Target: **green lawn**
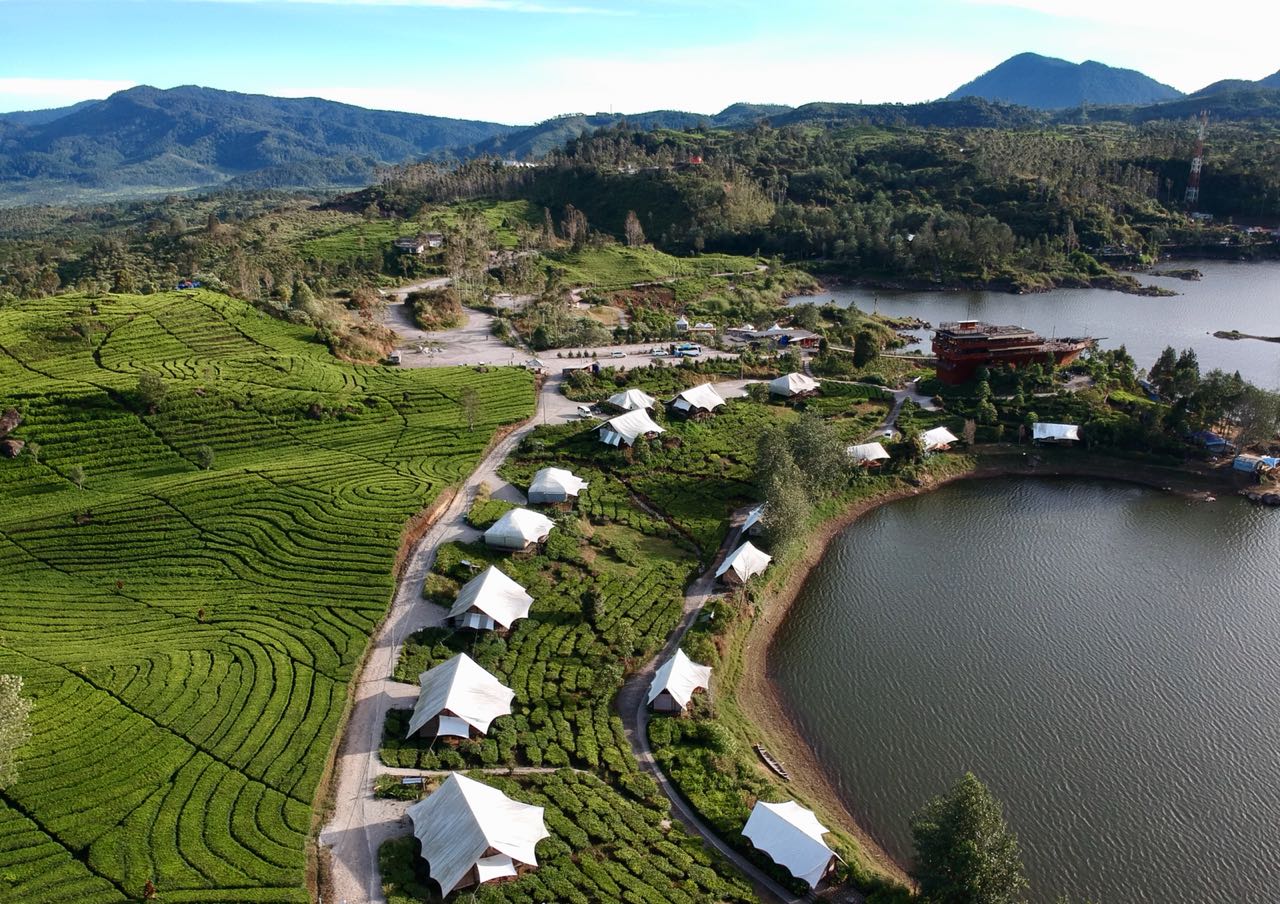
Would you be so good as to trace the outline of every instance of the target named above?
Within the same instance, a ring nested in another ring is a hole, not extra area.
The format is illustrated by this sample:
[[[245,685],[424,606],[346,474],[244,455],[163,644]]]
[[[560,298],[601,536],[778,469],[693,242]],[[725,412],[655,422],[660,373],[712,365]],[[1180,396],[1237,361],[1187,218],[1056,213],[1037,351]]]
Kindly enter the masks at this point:
[[[0,901],[113,903],[137,897],[151,879],[165,902],[302,902],[311,806],[357,660],[390,599],[394,558],[405,520],[472,469],[496,427],[532,413],[530,375],[515,369],[409,371],[339,364],[306,329],[281,323],[227,297],[204,292],[145,296],[55,297],[19,303],[0,311],[0,408],[16,406],[26,418],[14,435],[40,444],[40,455],[0,461],[0,672],[22,674],[35,701],[32,741],[21,751],[19,781],[0,794]],[[144,414],[132,395],[143,372],[161,374],[169,392],[157,413]],[[481,422],[469,432],[457,398],[468,386],[481,394]],[[213,452],[213,467],[200,470],[204,446]],[[84,471],[83,490],[72,481],[78,467]]]
[[[620,245],[606,245],[602,247],[552,253],[545,257],[545,266],[563,271],[563,279],[566,285],[612,289],[623,288],[639,282],[661,281],[679,277],[706,277],[716,273],[740,273],[753,271],[759,263],[755,258],[724,254],[707,254],[696,257],[675,257],[648,246],[632,248]]]

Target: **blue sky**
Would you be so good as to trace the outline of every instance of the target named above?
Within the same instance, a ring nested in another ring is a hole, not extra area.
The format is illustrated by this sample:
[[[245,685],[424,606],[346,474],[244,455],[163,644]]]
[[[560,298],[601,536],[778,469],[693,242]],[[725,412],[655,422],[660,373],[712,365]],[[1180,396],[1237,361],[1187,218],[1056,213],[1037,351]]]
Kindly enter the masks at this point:
[[[534,122],[562,112],[637,111],[667,108],[714,112],[733,102],[916,101],[939,97],[1014,53],[1029,50],[1073,60],[1093,59],[1142,71],[1186,91],[1224,77],[1260,78],[1280,69],[1280,5],[1272,0],[1234,0],[1229,15],[1184,12],[1191,4],[1169,0],[785,0],[56,0],[0,0],[0,110],[44,108],[104,95],[138,83],[166,87],[187,83],[266,94],[325,97],[372,107],[518,123]]]

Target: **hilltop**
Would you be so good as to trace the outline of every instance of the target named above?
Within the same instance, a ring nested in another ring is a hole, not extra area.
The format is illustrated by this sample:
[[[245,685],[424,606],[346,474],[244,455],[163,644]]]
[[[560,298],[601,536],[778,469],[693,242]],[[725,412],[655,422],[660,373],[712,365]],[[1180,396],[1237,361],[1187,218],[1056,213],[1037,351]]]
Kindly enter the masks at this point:
[[[1045,110],[1052,110],[1079,106],[1086,103],[1101,105],[1145,105],[1182,97],[1182,93],[1135,70],[1117,68],[1093,61],[1076,63],[1032,53],[1023,53],[1014,56],[948,95],[948,101],[973,96]]]

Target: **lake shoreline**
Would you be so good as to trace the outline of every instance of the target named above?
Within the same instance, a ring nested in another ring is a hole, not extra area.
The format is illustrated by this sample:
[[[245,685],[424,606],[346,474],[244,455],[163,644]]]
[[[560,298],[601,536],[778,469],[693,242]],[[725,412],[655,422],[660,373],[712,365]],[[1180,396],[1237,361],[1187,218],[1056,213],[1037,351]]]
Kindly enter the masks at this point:
[[[1048,450],[1011,446],[980,448],[966,469],[932,478],[918,487],[899,482],[880,493],[854,501],[813,530],[804,543],[804,555],[786,564],[762,596],[761,613],[740,642],[743,665],[737,683],[719,691],[732,696],[753,733],[789,768],[796,791],[819,804],[822,816],[859,841],[868,860],[886,876],[904,882],[908,866],[891,856],[859,818],[857,803],[841,790],[834,770],[819,759],[797,721],[793,718],[774,679],[773,649],[776,635],[804,589],[812,570],[826,555],[829,545],[852,523],[884,505],[934,491],[960,481],[1023,477],[1107,480],[1139,485],[1201,501],[1235,491],[1230,471],[1148,464],[1094,454],[1082,449]]]

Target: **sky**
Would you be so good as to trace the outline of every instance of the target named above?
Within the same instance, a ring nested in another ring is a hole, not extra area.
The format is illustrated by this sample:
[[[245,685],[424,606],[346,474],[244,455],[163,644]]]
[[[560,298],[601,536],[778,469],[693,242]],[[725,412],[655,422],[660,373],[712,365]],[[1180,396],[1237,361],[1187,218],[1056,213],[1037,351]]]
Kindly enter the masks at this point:
[[[1221,7],[1173,0],[355,0],[0,0],[0,111],[55,107],[143,84],[164,88],[185,84],[284,96],[315,96],[372,107],[525,125],[562,113],[678,109],[712,114],[737,101],[796,105],[812,101],[913,102],[941,97],[1017,52],[1031,51],[1074,61],[1089,59],[1140,71],[1186,92],[1223,78],[1260,78],[1280,70],[1280,4],[1273,0],[1236,0]]]

